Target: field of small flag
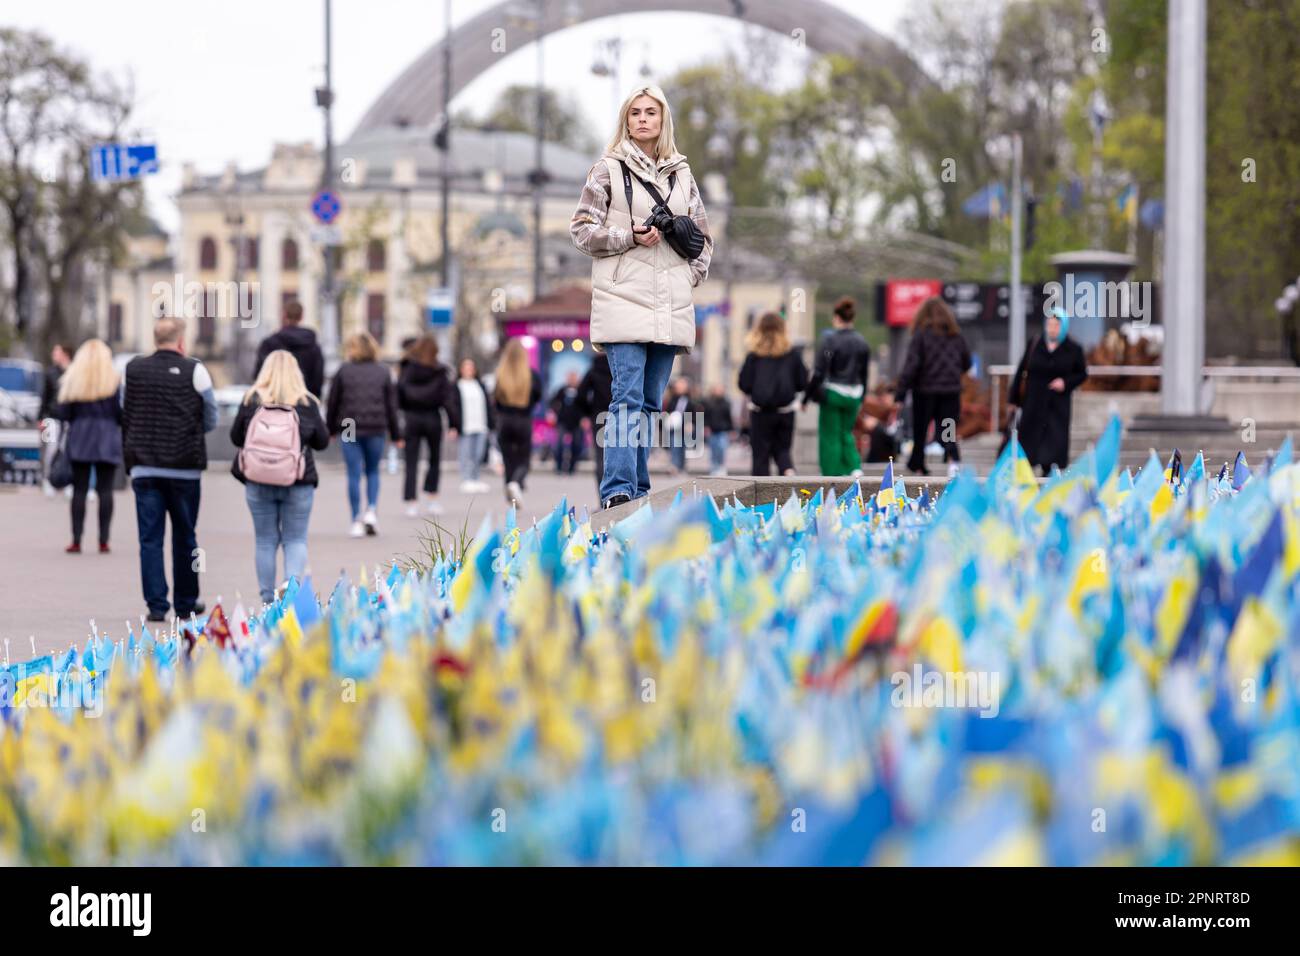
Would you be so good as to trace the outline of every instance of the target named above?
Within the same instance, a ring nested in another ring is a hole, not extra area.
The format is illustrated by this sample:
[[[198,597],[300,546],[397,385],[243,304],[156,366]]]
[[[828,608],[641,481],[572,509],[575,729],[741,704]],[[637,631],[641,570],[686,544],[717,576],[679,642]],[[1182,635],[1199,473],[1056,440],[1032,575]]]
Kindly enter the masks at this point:
[[[1300,471],[1288,442],[1268,459],[1213,467],[1200,456],[1151,457],[1136,475],[1119,468],[1120,424],[1114,419],[1095,449],[1040,485],[1014,441],[986,480],[960,473],[934,501],[893,478],[834,497],[817,488],[753,507],[687,492],[662,511],[645,507],[601,534],[564,501],[532,528],[485,521],[465,550],[421,571],[397,567],[326,585],[292,581],[272,606],[221,608],[172,630],[101,627],[65,653],[6,665],[0,679],[0,864],[958,864],[1146,865],[1300,863]]]

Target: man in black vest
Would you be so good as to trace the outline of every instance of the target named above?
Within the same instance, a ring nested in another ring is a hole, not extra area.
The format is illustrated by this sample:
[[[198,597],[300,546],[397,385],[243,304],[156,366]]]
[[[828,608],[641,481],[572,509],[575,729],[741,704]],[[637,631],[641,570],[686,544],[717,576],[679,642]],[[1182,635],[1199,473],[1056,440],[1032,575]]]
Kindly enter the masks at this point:
[[[200,560],[195,533],[200,500],[200,480],[207,463],[204,434],[217,426],[218,414],[210,375],[202,364],[184,354],[184,320],[169,317],[159,320],[154,329],[155,354],[134,358],[126,367],[123,385],[123,445],[125,464],[135,492],[143,590],[151,621],[164,621],[169,605],[162,547],[167,517],[172,521],[173,605],[178,618],[205,610],[198,601]]]

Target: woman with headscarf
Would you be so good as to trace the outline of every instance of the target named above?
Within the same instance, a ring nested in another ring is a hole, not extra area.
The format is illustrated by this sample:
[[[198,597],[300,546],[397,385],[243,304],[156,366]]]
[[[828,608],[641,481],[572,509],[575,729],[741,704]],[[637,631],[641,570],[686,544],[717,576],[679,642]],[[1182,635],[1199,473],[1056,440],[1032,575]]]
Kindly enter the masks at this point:
[[[1043,332],[1029,343],[1012,380],[1008,401],[1013,413],[1016,405],[1021,409],[1018,439],[1030,463],[1046,475],[1054,463],[1063,470],[1068,464],[1072,394],[1087,378],[1086,360],[1082,347],[1068,336],[1069,316],[1058,308],[1050,311],[1044,322]]]

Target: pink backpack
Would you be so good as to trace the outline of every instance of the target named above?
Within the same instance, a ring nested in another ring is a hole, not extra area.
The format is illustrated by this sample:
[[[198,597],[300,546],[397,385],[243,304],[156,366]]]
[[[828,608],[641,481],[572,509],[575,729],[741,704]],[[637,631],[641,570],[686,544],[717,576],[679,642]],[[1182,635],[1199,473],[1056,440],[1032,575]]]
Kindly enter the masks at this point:
[[[260,406],[254,413],[247,430],[244,445],[239,454],[240,468],[246,480],[274,486],[291,486],[304,475],[306,461],[301,446],[298,412],[293,407],[270,404]]]

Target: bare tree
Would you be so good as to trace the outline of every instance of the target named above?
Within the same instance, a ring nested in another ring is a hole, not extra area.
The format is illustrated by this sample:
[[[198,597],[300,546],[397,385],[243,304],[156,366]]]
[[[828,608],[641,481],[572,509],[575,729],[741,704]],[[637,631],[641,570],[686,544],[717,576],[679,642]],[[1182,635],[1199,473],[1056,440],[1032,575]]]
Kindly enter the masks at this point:
[[[97,183],[90,180],[89,153],[96,143],[116,141],[125,134],[133,97],[128,86],[94,74],[87,63],[56,48],[50,39],[39,33],[0,28],[0,209],[4,214],[4,239],[13,263],[12,313],[3,319],[13,324],[17,337],[42,351],[53,340],[76,335],[88,268],[95,262],[109,267],[122,258],[122,226],[130,217],[143,215],[142,193],[137,183]],[[35,323],[37,290],[46,296],[46,322]]]

